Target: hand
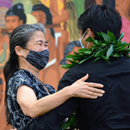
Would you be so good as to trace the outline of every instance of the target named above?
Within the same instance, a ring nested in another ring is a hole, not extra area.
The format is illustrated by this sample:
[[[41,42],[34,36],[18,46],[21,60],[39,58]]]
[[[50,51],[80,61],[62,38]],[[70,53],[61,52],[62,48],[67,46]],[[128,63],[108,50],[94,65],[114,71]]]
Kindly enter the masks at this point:
[[[105,92],[106,91],[104,91],[100,89],[97,88],[103,88],[103,85],[101,84],[88,82],[84,82],[88,79],[89,75],[87,73],[87,75],[73,83],[69,88],[71,89],[70,92],[72,92],[72,97],[78,97],[85,98],[96,99],[98,97],[102,97]]]
[[[16,129],[10,129],[13,130],[18,130]]]

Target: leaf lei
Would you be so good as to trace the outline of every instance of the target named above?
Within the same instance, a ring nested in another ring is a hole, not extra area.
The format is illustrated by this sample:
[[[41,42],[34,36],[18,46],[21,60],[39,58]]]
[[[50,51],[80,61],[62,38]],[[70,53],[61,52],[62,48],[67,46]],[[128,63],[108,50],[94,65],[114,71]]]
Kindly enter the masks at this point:
[[[90,49],[84,48],[78,50],[78,52],[74,52],[74,55],[70,55],[66,56],[67,60],[71,63],[70,64],[62,65],[62,68],[66,68],[69,69],[78,64],[80,64],[91,58],[95,58],[96,59],[92,62],[95,62],[101,59],[103,59],[110,64],[109,59],[111,57],[117,57],[117,58],[121,56],[130,57],[130,49],[129,47],[130,43],[126,43],[125,41],[121,41],[124,36],[124,33],[121,33],[117,41],[114,35],[114,34],[109,31],[107,31],[107,34],[102,32],[98,33],[97,32],[99,39],[100,40],[96,40],[90,37],[85,40],[85,41],[94,43],[91,47]],[[65,130],[74,130],[74,128],[78,129],[76,117],[76,112],[74,112],[68,120],[62,123],[62,129]]]
[[[121,40],[124,36],[124,33],[121,33],[119,38],[117,41],[116,39],[114,35],[114,34],[109,31],[107,31],[107,34],[103,33],[104,32],[98,33],[97,33],[99,37],[99,40],[96,40],[90,37],[85,40],[85,41],[94,43],[91,47],[90,49],[84,48],[78,50],[78,52],[74,52],[74,55],[70,55],[66,56],[66,58],[70,63],[71,64],[62,65],[62,68],[66,68],[69,69],[76,65],[76,64],[80,64],[87,60],[91,58],[95,58],[96,59],[92,62],[95,62],[101,59],[103,59],[107,62],[110,63],[109,60],[110,57],[116,57],[125,56],[129,57],[130,49],[129,47],[130,43],[126,43],[125,41],[121,41]],[[129,48],[126,48],[127,47]]]

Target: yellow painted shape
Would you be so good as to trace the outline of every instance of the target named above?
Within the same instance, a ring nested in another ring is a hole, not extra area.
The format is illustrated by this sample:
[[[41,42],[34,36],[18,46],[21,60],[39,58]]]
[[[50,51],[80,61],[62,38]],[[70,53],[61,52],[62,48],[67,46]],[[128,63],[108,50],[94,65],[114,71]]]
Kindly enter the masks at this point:
[[[43,4],[47,7],[50,8],[50,0],[40,0],[42,3]]]
[[[26,24],[33,24],[37,23],[37,19],[32,15],[30,14],[26,14],[26,19],[27,17]]]
[[[59,14],[61,14],[64,8],[64,2],[63,4],[62,0],[58,0],[57,4],[58,2],[58,10]]]

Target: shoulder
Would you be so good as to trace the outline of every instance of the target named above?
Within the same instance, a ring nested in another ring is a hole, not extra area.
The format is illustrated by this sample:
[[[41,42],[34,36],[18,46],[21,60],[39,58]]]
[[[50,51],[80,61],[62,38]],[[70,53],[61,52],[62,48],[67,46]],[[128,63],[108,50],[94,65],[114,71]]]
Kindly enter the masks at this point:
[[[13,75],[10,80],[18,81],[21,82],[25,81],[26,82],[31,82],[32,78],[32,74],[28,71],[24,70],[18,70],[20,71],[16,71]]]
[[[76,68],[77,68],[75,65],[74,67],[70,69],[66,72],[65,73],[61,79],[58,86],[58,90],[62,89],[63,88],[70,85],[75,82],[78,78],[78,76],[76,70],[77,72]]]
[[[8,85],[9,90],[12,91],[9,89],[13,89],[11,90],[16,92],[18,87],[22,85],[30,86],[30,87],[34,85],[32,85],[33,83],[33,75],[28,71],[24,70],[20,70],[16,72],[15,72],[11,78],[10,79]]]

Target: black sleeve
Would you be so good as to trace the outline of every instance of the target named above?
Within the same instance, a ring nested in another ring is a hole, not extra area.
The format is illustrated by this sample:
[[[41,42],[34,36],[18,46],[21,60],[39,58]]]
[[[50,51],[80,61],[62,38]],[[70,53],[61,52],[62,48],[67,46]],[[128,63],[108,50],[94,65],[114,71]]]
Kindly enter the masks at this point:
[[[64,103],[55,109],[54,109],[51,111],[45,114],[44,115],[34,119],[31,123],[22,128],[16,129],[19,130],[61,130],[61,124],[64,119],[69,116],[75,111],[77,107],[77,103],[76,98],[72,98],[70,99],[69,99]],[[70,71],[66,73],[65,74],[62,79],[61,79],[59,84],[58,89],[59,90],[65,87],[70,85],[77,80],[77,76],[73,75],[75,74],[71,72],[73,71]]]

